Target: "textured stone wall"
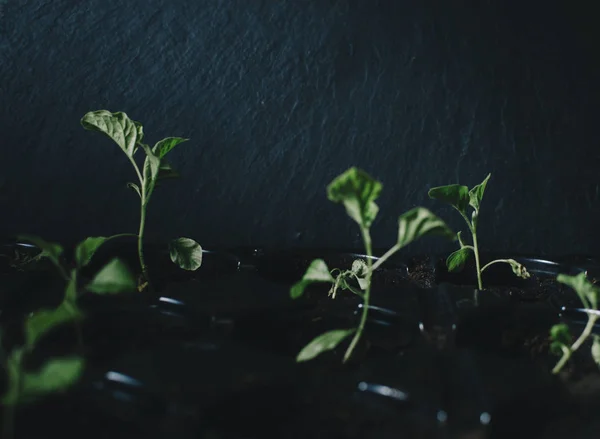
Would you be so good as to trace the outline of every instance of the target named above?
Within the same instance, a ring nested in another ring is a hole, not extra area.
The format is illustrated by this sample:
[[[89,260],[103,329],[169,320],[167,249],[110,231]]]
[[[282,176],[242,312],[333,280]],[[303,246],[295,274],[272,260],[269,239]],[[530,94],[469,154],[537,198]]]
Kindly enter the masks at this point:
[[[350,247],[360,245],[356,229],[340,207],[326,201],[325,184],[349,166],[359,165],[384,183],[380,215],[373,232],[376,247],[394,243],[398,213],[422,204],[445,216],[454,228],[463,227],[459,216],[426,198],[429,186],[460,182],[471,186],[493,172],[484,201],[480,235],[484,249],[542,253],[598,253],[600,201],[598,107],[592,20],[580,21],[592,12],[561,9],[552,2],[393,0],[194,0],[35,1],[4,0],[0,17],[0,226],[3,234],[29,232],[68,242],[88,235],[136,231],[138,210],[136,195],[124,187],[135,176],[122,152],[102,136],[84,131],[78,121],[90,109],[124,111],[144,124],[147,139],[152,142],[171,135],[192,138],[172,154],[172,162],[184,177],[157,190],[150,207],[148,233],[153,240],[188,235],[207,245],[248,245]],[[434,239],[414,245],[413,251],[445,250],[449,246]]]

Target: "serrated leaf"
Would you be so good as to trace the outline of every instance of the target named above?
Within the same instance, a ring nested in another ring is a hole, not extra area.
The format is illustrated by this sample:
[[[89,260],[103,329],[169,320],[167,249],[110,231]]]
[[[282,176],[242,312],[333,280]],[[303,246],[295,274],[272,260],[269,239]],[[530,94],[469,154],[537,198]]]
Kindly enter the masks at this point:
[[[465,264],[469,258],[472,252],[472,249],[468,247],[464,247],[449,255],[446,261],[446,264],[449,272],[456,272],[462,270]]]
[[[110,238],[106,237],[100,236],[98,237],[89,237],[77,245],[75,252],[75,262],[79,268],[86,266],[91,260],[96,251]]]
[[[310,360],[323,353],[334,349],[345,339],[356,331],[356,329],[350,329],[348,330],[335,330],[329,331],[318,336],[314,339],[301,350],[296,359],[297,362],[302,362]]]
[[[310,284],[320,282],[335,283],[335,280],[331,274],[324,260],[320,259],[315,259],[310,265],[300,281],[293,285],[290,291],[291,298],[295,299],[301,297],[304,291]]]
[[[141,192],[140,188],[137,184],[130,182],[128,182],[127,185],[127,187],[135,191],[141,199]]]
[[[137,288],[137,283],[135,278],[126,265],[118,259],[114,259],[101,269],[87,286],[86,289],[91,292],[98,294],[116,294],[133,291]]]
[[[450,204],[462,213],[466,215],[470,199],[468,186],[454,184],[439,187],[435,187],[429,190],[428,195],[431,198]]]
[[[76,356],[59,358],[52,358],[43,365],[39,371],[35,372],[26,372],[21,369],[21,358],[15,359],[9,369],[9,387],[2,401],[6,405],[16,405],[31,402],[47,394],[63,391],[75,384],[82,374],[84,366],[84,362],[83,358]],[[19,352],[19,356],[22,356],[22,352]]]
[[[25,336],[27,345],[32,347],[46,334],[58,326],[71,322],[83,319],[83,313],[77,307],[74,302],[65,300],[56,309],[47,309],[38,311],[27,317],[25,324]]]
[[[156,143],[152,150],[156,156],[157,156],[161,159],[165,157],[174,147],[180,144],[189,140],[189,139],[185,138],[173,137],[170,137],[163,139]]]
[[[374,179],[365,172],[354,167],[349,169],[335,179],[328,185],[327,190],[329,200],[338,203],[342,203],[345,207],[347,214],[363,228],[369,228],[376,217],[379,209],[375,201],[379,196],[382,189],[382,184]]]
[[[193,271],[197,270],[201,266],[202,262],[203,251],[201,246],[197,242],[192,239],[183,237],[172,240],[169,245],[170,260],[184,270]]]
[[[475,210],[479,211],[481,202],[488,182],[491,176],[491,172],[484,180],[482,183],[475,186],[469,191],[469,203]]]
[[[398,239],[397,244],[403,247],[420,238],[427,235],[441,235],[453,239],[455,235],[442,220],[427,209],[422,207],[418,207],[408,211],[399,217]]]
[[[46,241],[39,237],[31,235],[21,235],[16,238],[20,241],[28,242],[34,245],[39,248],[43,252],[37,257],[45,257],[49,259],[55,265],[60,268],[61,264],[60,259],[62,255],[64,250],[62,246],[56,243]]]
[[[133,157],[138,145],[143,140],[143,128],[140,123],[132,120],[123,112],[112,113],[106,110],[100,110],[87,113],[81,120],[81,125],[87,130],[94,131],[102,133],[110,138],[125,152],[128,157]]]
[[[574,276],[563,274],[559,274],[557,277],[557,281],[570,287],[576,291],[585,308],[590,309],[597,309],[599,288],[590,282],[587,278],[585,273],[579,273],[578,275]]]

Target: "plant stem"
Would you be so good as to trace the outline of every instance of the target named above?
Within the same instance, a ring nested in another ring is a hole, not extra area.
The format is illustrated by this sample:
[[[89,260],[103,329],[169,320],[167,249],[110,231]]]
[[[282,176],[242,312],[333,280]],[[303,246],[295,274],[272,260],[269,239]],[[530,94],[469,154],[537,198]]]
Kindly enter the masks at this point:
[[[400,250],[402,246],[400,244],[396,244],[391,248],[383,255],[373,264],[372,269],[374,271],[378,269],[381,265],[395,253]]]
[[[489,262],[488,264],[486,264],[482,269],[481,267],[481,272],[482,272],[490,266],[496,263],[505,263],[510,264],[509,260],[505,259],[500,259]]]
[[[593,329],[594,325],[598,318],[598,316],[594,314],[588,314],[588,321],[583,331],[579,337],[568,350],[568,353],[564,352],[564,355],[556,365],[552,371],[553,375],[559,373],[560,371],[571,357],[572,353],[579,349],[586,340],[590,335]]]
[[[138,251],[139,259],[143,277],[145,281],[148,281],[148,272],[146,264],[144,259],[143,240],[145,228],[146,214],[146,204],[144,199],[142,199],[140,215],[140,222],[138,236]]]
[[[366,323],[368,314],[371,286],[371,278],[373,269],[372,256],[372,243],[369,228],[361,228],[364,243],[367,255],[367,274],[366,278],[367,282],[367,287],[363,297],[363,309],[359,325],[355,334],[348,348],[345,353],[343,360],[343,364],[347,362],[351,356],[364,330]]]
[[[472,234],[474,251],[476,266],[477,278],[478,284],[478,288],[479,290],[483,290],[482,281],[482,271],[484,271],[480,269],[480,261],[478,247],[477,234],[475,229],[473,226],[472,230]]]

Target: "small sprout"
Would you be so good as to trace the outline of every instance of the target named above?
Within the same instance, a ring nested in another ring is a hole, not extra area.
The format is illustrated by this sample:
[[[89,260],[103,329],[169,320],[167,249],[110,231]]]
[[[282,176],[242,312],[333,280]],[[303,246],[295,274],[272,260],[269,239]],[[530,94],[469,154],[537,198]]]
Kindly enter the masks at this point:
[[[477,279],[478,283],[478,289],[483,291],[482,274],[489,266],[498,263],[505,263],[511,266],[513,273],[519,277],[525,279],[529,278],[530,276],[525,267],[513,259],[500,259],[492,261],[482,267],[480,265],[480,260],[477,233],[477,229],[481,204],[484,193],[491,174],[489,174],[482,183],[475,186],[470,190],[465,186],[456,184],[432,188],[428,193],[429,197],[449,204],[460,213],[467,224],[472,236],[473,245],[467,245],[462,237],[462,232],[458,232],[456,237],[459,242],[460,248],[448,256],[446,263],[447,267],[450,272],[461,271],[469,258],[472,252],[475,257]],[[467,210],[469,206],[473,209],[470,220]]]
[[[170,137],[160,140],[152,147],[142,142],[144,136],[142,124],[132,120],[123,112],[112,113],[106,110],[90,111],[80,121],[84,129],[101,133],[113,140],[127,156],[137,175],[139,183],[128,182],[127,186],[135,191],[140,199],[140,217],[139,230],[137,235],[138,243],[138,256],[143,276],[140,285],[149,283],[148,269],[145,262],[143,246],[147,209],[152,193],[160,181],[165,179],[176,178],[178,175],[165,158],[176,146],[189,140],[184,138],[176,137]],[[171,247],[171,258],[182,268],[188,270],[195,270],[200,267],[202,260],[200,246],[193,240],[186,238],[179,238]],[[145,152],[145,159],[141,170],[134,157],[139,148]],[[173,248],[175,248],[175,256],[173,256]]]
[[[373,260],[370,228],[380,210],[375,202],[381,193],[382,184],[376,181],[365,172],[356,168],[350,168],[331,182],[327,188],[328,198],[332,201],[343,204],[348,215],[359,225],[365,248],[367,260],[354,260],[350,270],[330,269],[322,259],[313,260],[302,279],[291,288],[290,294],[293,299],[300,297],[308,285],[319,282],[332,284],[329,294],[334,299],[338,289],[349,290],[363,299],[362,313],[358,327],[354,329],[330,331],[317,337],[304,348],[298,356],[297,361],[308,361],[323,352],[333,349],[344,339],[353,333],[354,335],[342,361],[346,362],[351,356],[364,331],[369,309],[372,273],[396,252],[412,242],[424,236],[437,234],[450,237],[455,237],[443,221],[426,209],[421,207],[415,208],[401,215],[398,221],[398,238],[396,244],[373,264]],[[359,289],[352,285],[351,282],[357,282]]]
[[[171,261],[184,270],[193,271],[197,270],[202,265],[202,247],[195,241],[189,238],[179,238],[172,241],[169,245],[169,249]]]
[[[557,281],[566,285],[574,289],[578,295],[583,304],[588,317],[588,321],[583,331],[575,342],[571,343],[573,338],[570,333],[568,325],[562,323],[553,326],[550,331],[550,337],[552,341],[550,348],[553,353],[561,356],[561,358],[553,369],[553,374],[558,374],[569,360],[574,352],[578,350],[589,337],[592,336],[592,331],[596,322],[600,316],[596,313],[598,306],[598,296],[600,292],[600,288],[588,280],[585,273],[580,273],[575,276],[571,276],[563,274],[558,275]],[[593,341],[591,353],[594,360],[600,367],[600,342],[597,335],[593,335]]]

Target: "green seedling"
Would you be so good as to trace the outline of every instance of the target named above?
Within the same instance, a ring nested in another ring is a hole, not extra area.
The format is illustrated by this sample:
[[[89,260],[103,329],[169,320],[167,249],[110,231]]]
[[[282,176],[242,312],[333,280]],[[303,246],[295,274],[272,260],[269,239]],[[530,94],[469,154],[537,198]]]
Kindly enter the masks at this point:
[[[138,122],[132,120],[123,112],[112,113],[106,110],[99,110],[87,113],[81,120],[81,125],[87,130],[99,132],[111,138],[127,156],[135,171],[138,179],[138,183],[128,183],[127,186],[135,191],[140,199],[140,214],[139,229],[137,234],[138,248],[138,255],[142,273],[141,288],[149,282],[148,269],[145,262],[143,243],[148,205],[155,188],[163,180],[179,176],[165,159],[167,155],[174,147],[190,139],[175,137],[169,137],[159,141],[152,147],[142,142],[144,134],[142,125]],[[202,248],[198,243],[189,238],[179,238],[172,241],[169,246],[171,260],[183,269],[192,271],[198,269],[202,262]],[[140,149],[144,150],[145,158],[141,172],[134,154]]]
[[[477,231],[481,202],[488,182],[491,176],[489,173],[482,183],[469,190],[467,186],[456,184],[432,188],[428,193],[429,197],[449,204],[458,211],[466,222],[471,233],[472,239],[472,245],[466,244],[462,237],[462,232],[457,232],[457,238],[461,249],[454,252],[447,258],[446,263],[447,267],[450,272],[454,272],[462,270],[466,262],[473,252],[475,258],[478,286],[478,290],[483,290],[482,273],[490,266],[497,263],[505,263],[510,265],[514,274],[521,278],[526,279],[530,277],[525,266],[513,259],[502,259],[494,260],[481,267],[480,262]],[[472,209],[471,219],[468,218],[468,210],[469,205]]]
[[[54,327],[73,321],[77,323],[83,318],[83,314],[77,305],[79,287],[78,276],[81,269],[90,263],[94,254],[109,238],[99,237],[90,237],[79,243],[75,249],[75,257],[74,266],[68,267],[62,262],[64,250],[61,245],[46,241],[38,237],[27,235],[22,235],[17,239],[35,245],[41,252],[38,257],[43,257],[50,260],[66,283],[63,300],[59,306],[53,309],[38,310],[29,317],[26,334],[27,344],[33,346],[39,337]],[[134,291],[137,284],[135,278],[123,262],[115,258],[102,268],[83,289],[89,292],[97,294],[116,294]],[[82,343],[79,327],[77,325],[77,333],[80,344]]]
[[[557,375],[567,363],[575,351],[577,351],[586,341],[589,337],[593,337],[591,353],[594,360],[600,367],[600,336],[592,334],[593,327],[600,316],[598,312],[598,300],[600,296],[600,289],[588,280],[585,273],[581,273],[575,276],[571,276],[563,274],[558,275],[557,281],[566,285],[575,290],[582,303],[587,314],[588,320],[583,331],[577,339],[572,343],[573,338],[567,325],[563,323],[555,325],[551,328],[550,335],[552,342],[550,348],[553,353],[562,356],[551,372]]]
[[[328,199],[334,202],[343,204],[348,215],[359,225],[366,253],[366,261],[356,259],[349,270],[329,269],[325,261],[319,258],[312,262],[301,280],[292,286],[290,293],[293,300],[301,297],[307,287],[314,283],[331,283],[330,296],[335,297],[338,290],[348,290],[362,298],[363,306],[360,321],[357,328],[331,330],[318,336],[305,346],[297,356],[297,362],[310,360],[322,353],[334,349],[349,336],[354,335],[343,357],[344,364],[350,358],[362,335],[366,324],[370,302],[372,273],[394,254],[407,245],[425,235],[436,234],[454,238],[454,235],[442,220],[425,208],[417,207],[401,215],[398,222],[398,236],[396,244],[373,264],[372,245],[370,230],[379,210],[376,201],[382,189],[382,184],[371,177],[365,172],[353,167],[334,179],[327,188]]]
[[[22,241],[32,243],[41,251],[35,258],[46,258],[54,264],[67,284],[62,302],[55,309],[42,309],[27,315],[24,326],[24,345],[13,349],[10,354],[6,354],[0,339],[0,363],[8,375],[8,387],[1,399],[3,407],[3,438],[12,438],[15,407],[32,402],[45,395],[65,390],[76,382],[83,371],[84,361],[82,357],[74,355],[49,359],[38,371],[28,371],[25,366],[27,357],[32,353],[40,340],[47,334],[59,326],[71,323],[76,323],[79,344],[82,344],[80,329],[78,325],[84,316],[77,304],[78,292],[78,276],[79,270],[89,264],[94,254],[107,239],[100,237],[90,237],[76,246],[74,266],[70,269],[62,262],[64,249],[59,244],[48,242],[38,237],[25,235],[18,238]],[[119,259],[113,259],[97,273],[84,289],[95,294],[113,294],[136,290],[136,279]]]

